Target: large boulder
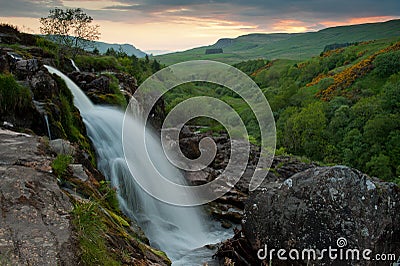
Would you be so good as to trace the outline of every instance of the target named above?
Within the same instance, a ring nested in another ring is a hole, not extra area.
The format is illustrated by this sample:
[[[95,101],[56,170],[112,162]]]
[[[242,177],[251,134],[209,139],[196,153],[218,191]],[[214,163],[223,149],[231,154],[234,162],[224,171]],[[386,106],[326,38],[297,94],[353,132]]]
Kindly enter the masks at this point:
[[[82,90],[86,92],[90,89],[88,85],[89,84],[97,78],[96,74],[87,72],[79,72],[75,71],[68,74],[69,78],[75,82]]]
[[[270,250],[283,248],[288,252],[293,249],[301,250],[308,249],[322,250],[330,247],[335,248],[354,249],[362,251],[368,249],[372,250],[371,254],[390,253],[400,254],[400,188],[393,183],[383,182],[375,178],[371,178],[356,170],[342,166],[334,167],[315,167],[296,174],[282,182],[266,184],[251,194],[245,206],[245,214],[242,225],[245,237],[249,242],[254,255],[261,249],[264,256],[265,246]],[[319,264],[325,262],[329,264],[329,258],[326,253],[324,259],[319,261],[313,261]],[[304,264],[308,262],[299,260],[294,264]],[[347,260],[344,264],[355,263]],[[275,259],[275,264],[283,262]],[[361,264],[369,264],[366,260]]]
[[[78,249],[76,245],[70,213],[73,207],[67,196],[62,191],[58,185],[55,176],[51,174],[51,158],[42,154],[39,150],[39,139],[28,135],[0,129],[0,156],[1,160],[0,171],[0,265],[78,265]]]
[[[92,91],[96,91],[96,92],[101,94],[114,93],[114,92],[110,87],[110,78],[106,76],[101,76],[90,82],[87,86],[87,88]]]
[[[59,91],[56,82],[51,75],[45,68],[42,68],[32,76],[29,80],[29,84],[34,96],[35,101],[42,101],[53,98],[54,97],[58,95]]]
[[[120,73],[116,73],[114,74],[117,79],[118,79],[121,90],[125,91],[131,95],[133,95],[135,92],[138,86],[137,81],[134,77],[128,74],[122,72]]]

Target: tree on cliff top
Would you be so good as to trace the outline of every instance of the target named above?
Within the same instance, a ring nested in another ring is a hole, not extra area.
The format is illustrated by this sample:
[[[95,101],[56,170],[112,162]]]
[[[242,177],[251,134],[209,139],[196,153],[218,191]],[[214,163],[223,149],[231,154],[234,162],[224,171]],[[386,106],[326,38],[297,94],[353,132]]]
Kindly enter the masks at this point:
[[[68,9],[64,10],[59,8],[56,8],[49,11],[49,16],[39,19],[42,25],[40,28],[41,33],[50,36],[55,41],[60,44],[70,48],[75,56],[79,50],[91,46],[94,41],[99,39],[99,25],[92,25],[93,18],[85,13],[82,9],[78,8],[74,9]]]

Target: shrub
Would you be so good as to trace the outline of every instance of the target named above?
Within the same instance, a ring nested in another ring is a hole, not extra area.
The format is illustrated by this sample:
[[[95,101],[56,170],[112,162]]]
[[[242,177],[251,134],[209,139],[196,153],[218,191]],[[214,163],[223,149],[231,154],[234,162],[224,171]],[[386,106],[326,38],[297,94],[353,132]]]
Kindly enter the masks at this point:
[[[31,93],[29,89],[20,85],[15,81],[14,77],[10,74],[0,74],[0,114],[8,114],[22,111],[28,107],[32,104],[31,97]]]
[[[375,68],[374,71],[375,72],[381,77],[387,77],[400,71],[400,51],[394,51],[390,52],[378,55],[374,61],[373,64]]]

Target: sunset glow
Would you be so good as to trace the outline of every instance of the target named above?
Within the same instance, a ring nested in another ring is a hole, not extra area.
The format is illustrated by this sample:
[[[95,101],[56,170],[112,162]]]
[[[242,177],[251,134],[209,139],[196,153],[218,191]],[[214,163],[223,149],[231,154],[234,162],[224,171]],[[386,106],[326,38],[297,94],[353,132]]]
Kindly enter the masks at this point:
[[[331,1],[327,1],[320,5],[318,11],[310,12],[307,6],[297,6],[293,4],[276,4],[250,0],[245,3],[238,1],[227,3],[223,1],[211,1],[204,4],[200,1],[187,1],[183,5],[171,0],[163,2],[119,0],[91,1],[59,0],[49,1],[15,0],[11,2],[0,0],[2,8],[0,12],[0,22],[16,25],[22,30],[31,33],[39,33],[40,24],[38,19],[47,15],[49,9],[56,7],[70,8],[81,7],[95,19],[95,23],[100,25],[101,41],[116,43],[130,43],[143,50],[167,50],[171,51],[182,50],[198,46],[211,44],[222,38],[230,38],[251,33],[270,33],[277,32],[294,33],[312,31],[334,26],[386,21],[400,17],[400,8],[393,9],[398,5],[397,1],[384,1],[377,7],[372,5],[378,2],[368,1],[370,5],[360,5],[358,9],[346,8],[347,2],[343,1],[343,7]],[[331,8],[338,8],[340,16],[333,14]],[[316,3],[310,0],[310,5]],[[359,11],[358,15],[354,10]]]

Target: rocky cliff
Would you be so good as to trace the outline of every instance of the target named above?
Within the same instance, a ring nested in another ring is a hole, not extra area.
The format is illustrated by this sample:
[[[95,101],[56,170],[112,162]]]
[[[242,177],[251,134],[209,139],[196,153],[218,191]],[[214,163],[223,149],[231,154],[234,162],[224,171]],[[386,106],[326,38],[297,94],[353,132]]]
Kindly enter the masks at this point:
[[[38,40],[33,36],[20,33],[12,27],[1,25],[0,70],[0,228],[0,265],[167,265],[172,264],[164,253],[149,246],[149,241],[136,223],[123,215],[120,210],[115,191],[96,168],[95,154],[79,112],[74,106],[71,92],[60,78],[49,73],[43,65],[61,65],[63,71],[70,72],[74,70],[70,60],[60,54],[56,57],[45,49],[37,46]],[[119,89],[124,90],[129,96],[137,86],[135,78],[124,73],[116,73],[112,76],[86,73],[84,77],[91,80],[93,97],[98,97],[104,104],[126,103],[126,99]]]

